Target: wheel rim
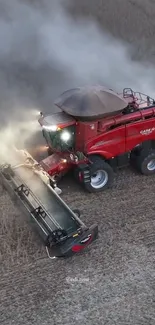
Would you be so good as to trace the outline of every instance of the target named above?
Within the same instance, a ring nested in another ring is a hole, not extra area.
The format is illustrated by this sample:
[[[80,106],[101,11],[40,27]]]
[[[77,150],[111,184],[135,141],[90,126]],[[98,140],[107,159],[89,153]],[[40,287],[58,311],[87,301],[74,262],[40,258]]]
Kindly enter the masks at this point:
[[[98,171],[91,176],[91,186],[96,189],[98,189],[103,187],[107,184],[108,180],[108,173],[104,170],[100,170]]]
[[[150,171],[154,171],[155,169],[155,159],[152,159],[147,165],[147,169]]]

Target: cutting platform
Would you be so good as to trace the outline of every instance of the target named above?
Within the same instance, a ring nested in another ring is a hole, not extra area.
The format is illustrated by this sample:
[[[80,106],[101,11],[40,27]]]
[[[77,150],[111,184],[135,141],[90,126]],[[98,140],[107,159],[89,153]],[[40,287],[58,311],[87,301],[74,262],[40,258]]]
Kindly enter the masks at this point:
[[[67,256],[83,249],[94,240],[98,237],[98,228],[95,224],[89,228],[82,222],[77,214],[72,210],[68,206],[55,191],[52,187],[50,181],[50,177],[34,159],[25,151],[20,151],[13,155],[11,160],[12,164],[11,165],[5,164],[0,166],[0,177],[3,185],[14,199],[19,203],[22,209],[31,219],[35,227],[42,238],[46,246],[51,247],[56,257]]]
[[[46,216],[44,219],[48,224],[52,231],[58,228],[64,229],[69,233],[76,231],[81,226],[74,217],[72,212],[56,193],[52,189],[50,190],[47,185],[45,185],[42,181],[32,170],[25,167],[20,167],[16,169],[16,174],[14,179],[17,183],[19,179],[22,185],[22,181],[31,191],[35,195],[30,197],[31,202],[33,206],[37,208],[34,196],[37,197],[37,202],[40,201],[40,204],[48,214]]]

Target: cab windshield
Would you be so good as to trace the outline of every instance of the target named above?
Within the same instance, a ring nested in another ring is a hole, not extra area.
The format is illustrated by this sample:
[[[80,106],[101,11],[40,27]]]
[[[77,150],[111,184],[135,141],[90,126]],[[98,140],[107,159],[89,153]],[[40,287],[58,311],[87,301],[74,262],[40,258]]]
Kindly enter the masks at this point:
[[[46,141],[49,146],[50,147],[56,150],[64,152],[65,151],[72,151],[74,150],[75,140],[75,126],[73,125],[67,127],[62,129],[58,129],[57,131],[52,131],[47,129],[43,129],[43,136],[45,137]]]

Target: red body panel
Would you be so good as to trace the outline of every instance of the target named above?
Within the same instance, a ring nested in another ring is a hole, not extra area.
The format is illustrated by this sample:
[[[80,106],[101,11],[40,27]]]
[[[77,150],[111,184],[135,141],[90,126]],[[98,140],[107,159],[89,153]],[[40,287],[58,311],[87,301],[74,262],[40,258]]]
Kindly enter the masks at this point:
[[[84,145],[84,152],[88,154],[92,154],[97,153],[102,155],[108,159],[119,155],[129,151],[133,149],[137,145],[147,140],[155,140],[155,108],[149,108],[143,111],[140,111],[126,115],[120,114],[114,117],[103,120],[98,122],[98,131],[96,132],[96,136],[92,137],[92,139],[85,138]],[[86,130],[84,134],[87,134]]]
[[[96,138],[98,126],[98,121],[96,121],[91,123],[89,122],[78,122],[76,126],[76,136],[75,151],[79,151],[84,152],[85,146],[86,143],[90,140],[94,138]]]
[[[126,151],[129,151],[133,149],[136,145],[141,143],[145,141],[146,140],[155,140],[155,118],[149,118],[151,119],[138,121],[131,124],[126,125]]]
[[[70,169],[72,164],[71,163],[69,155],[64,153],[65,154],[59,153],[61,154],[55,153],[50,156],[46,158],[40,162],[41,166],[43,167],[45,171],[49,173],[49,175],[62,174],[60,173],[64,174],[67,173],[69,169]]]
[[[108,159],[109,159],[117,155],[119,155],[125,152],[125,136],[126,130],[125,132],[125,127],[124,125],[117,128],[117,133],[116,130],[111,130],[99,136],[97,141],[94,140],[87,143],[86,148],[87,153],[91,154],[100,153],[100,154]]]

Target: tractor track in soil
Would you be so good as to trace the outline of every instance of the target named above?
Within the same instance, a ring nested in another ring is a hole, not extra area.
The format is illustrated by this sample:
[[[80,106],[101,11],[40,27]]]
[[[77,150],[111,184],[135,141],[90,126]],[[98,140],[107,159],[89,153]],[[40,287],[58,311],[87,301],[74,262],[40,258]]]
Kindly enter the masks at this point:
[[[82,212],[81,219],[90,225],[96,222],[99,226],[99,239],[80,255],[67,260],[48,260],[45,249],[36,234],[32,233],[31,226],[27,224],[17,207],[12,203],[7,193],[0,188],[0,251],[1,267],[0,290],[0,325],[28,325],[32,324],[43,325],[62,325],[82,324],[93,325],[97,323],[105,325],[155,325],[155,319],[155,222],[155,177],[143,177],[129,168],[117,172],[112,189],[98,195],[85,193],[69,178],[63,180],[61,186],[63,190],[63,198],[73,208],[79,208]],[[155,1],[134,0],[112,0],[106,1],[74,0],[72,7],[72,12],[95,16],[102,25],[116,36],[124,39],[143,50],[142,57],[148,56],[153,62],[155,22],[154,24],[155,8]]]

